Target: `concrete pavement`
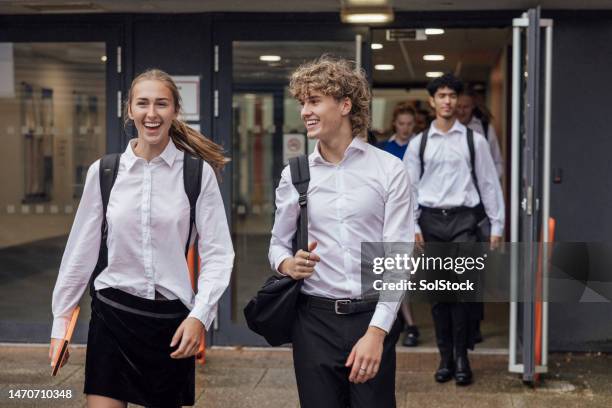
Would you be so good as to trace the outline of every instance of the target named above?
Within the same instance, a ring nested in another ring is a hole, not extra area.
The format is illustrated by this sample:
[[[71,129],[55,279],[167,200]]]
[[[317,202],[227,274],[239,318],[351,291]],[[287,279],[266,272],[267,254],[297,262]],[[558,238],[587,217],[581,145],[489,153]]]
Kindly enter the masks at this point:
[[[438,384],[433,381],[433,371],[437,364],[437,355],[433,349],[409,350],[398,348],[397,382],[397,404],[399,408],[420,407],[452,408],[469,407],[519,408],[528,407],[612,407],[612,356],[604,354],[551,354],[549,361],[550,373],[545,376],[540,386],[532,388],[523,384],[519,376],[507,372],[507,357],[504,353],[480,351],[470,355],[476,383],[468,387],[457,387],[454,383]],[[292,365],[291,352],[287,349],[260,349],[214,348],[208,351],[206,366],[197,368],[196,381],[196,407],[219,408],[276,408],[299,407]],[[23,346],[5,345],[0,347],[0,407],[84,407],[86,402],[82,393],[84,369],[84,347],[73,349],[69,363],[55,379],[50,376],[46,346]],[[9,391],[18,389],[72,390],[72,399],[9,399]]]

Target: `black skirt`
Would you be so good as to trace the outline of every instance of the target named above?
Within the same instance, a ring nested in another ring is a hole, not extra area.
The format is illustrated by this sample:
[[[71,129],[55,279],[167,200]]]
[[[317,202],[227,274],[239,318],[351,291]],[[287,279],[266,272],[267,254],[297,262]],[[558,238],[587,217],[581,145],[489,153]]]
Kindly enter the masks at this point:
[[[190,312],[179,300],[150,300],[141,298],[113,288],[107,288],[96,292],[92,302],[92,310],[87,343],[84,393],[103,396],[140,405],[155,407],[174,407],[184,405],[193,405],[195,397],[195,358],[173,359],[169,356],[177,347],[170,348],[171,340],[177,328]]]

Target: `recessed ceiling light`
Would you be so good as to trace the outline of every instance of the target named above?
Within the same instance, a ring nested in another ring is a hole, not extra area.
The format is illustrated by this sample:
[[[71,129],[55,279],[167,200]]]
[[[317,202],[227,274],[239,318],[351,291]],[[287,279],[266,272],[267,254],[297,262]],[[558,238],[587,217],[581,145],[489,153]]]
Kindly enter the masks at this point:
[[[101,61],[104,62],[108,61],[107,60],[107,55],[106,57],[105,55],[101,57]]]
[[[425,34],[428,35],[440,35],[445,33],[444,29],[436,28],[429,28],[425,29]]]
[[[374,50],[384,49],[383,48],[383,44],[379,43],[372,43],[371,45],[371,49]]]
[[[259,57],[260,61],[269,62],[277,62],[281,60],[281,57],[277,55],[263,55]]]
[[[423,56],[423,60],[428,61],[444,61],[445,59],[445,55],[431,54],[429,55],[425,55]]]
[[[429,72],[426,72],[426,77],[430,78],[434,78],[439,77],[443,75],[444,75],[444,73],[439,71],[433,71]]]
[[[343,21],[350,23],[360,24],[371,23],[385,23],[393,21],[393,15],[382,13],[356,13],[354,14],[347,14],[343,17]]]
[[[378,64],[374,66],[375,70],[384,71],[390,71],[395,69],[394,65],[390,64]]]

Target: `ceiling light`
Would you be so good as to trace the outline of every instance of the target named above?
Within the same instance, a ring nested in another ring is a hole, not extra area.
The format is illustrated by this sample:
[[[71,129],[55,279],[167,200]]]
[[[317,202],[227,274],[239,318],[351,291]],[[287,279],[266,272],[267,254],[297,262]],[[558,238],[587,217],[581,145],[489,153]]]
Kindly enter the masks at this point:
[[[390,6],[368,7],[357,7],[343,6],[341,10],[341,21],[345,23],[362,24],[378,24],[392,22],[394,18],[393,10]]]
[[[423,60],[428,61],[444,61],[446,56],[442,55],[430,54],[432,55],[425,55],[423,56]]]
[[[430,72],[426,72],[426,77],[431,78],[436,78],[441,76],[445,74],[444,73],[439,71],[432,71]]]
[[[260,61],[269,62],[277,62],[281,60],[281,57],[277,55],[263,55],[259,57]]]
[[[101,61],[104,62],[108,61],[107,60],[107,55],[106,57],[105,55],[101,57]]]
[[[390,64],[378,64],[374,66],[375,70],[384,71],[390,71],[395,69],[394,65]]]
[[[440,35],[445,33],[444,29],[436,28],[429,28],[425,29],[425,34],[428,35]]]
[[[371,49],[374,50],[384,49],[383,48],[383,44],[379,43],[372,43],[371,45]]]

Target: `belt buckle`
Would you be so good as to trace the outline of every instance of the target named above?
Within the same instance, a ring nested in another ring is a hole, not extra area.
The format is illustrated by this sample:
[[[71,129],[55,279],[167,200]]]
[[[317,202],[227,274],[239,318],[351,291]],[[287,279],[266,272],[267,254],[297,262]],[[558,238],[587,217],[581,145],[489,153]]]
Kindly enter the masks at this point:
[[[336,314],[341,315],[345,315],[350,313],[347,312],[340,312],[339,310],[339,306],[342,305],[349,305],[351,302],[351,300],[347,299],[339,299],[341,300],[336,300],[334,303],[334,310]]]

